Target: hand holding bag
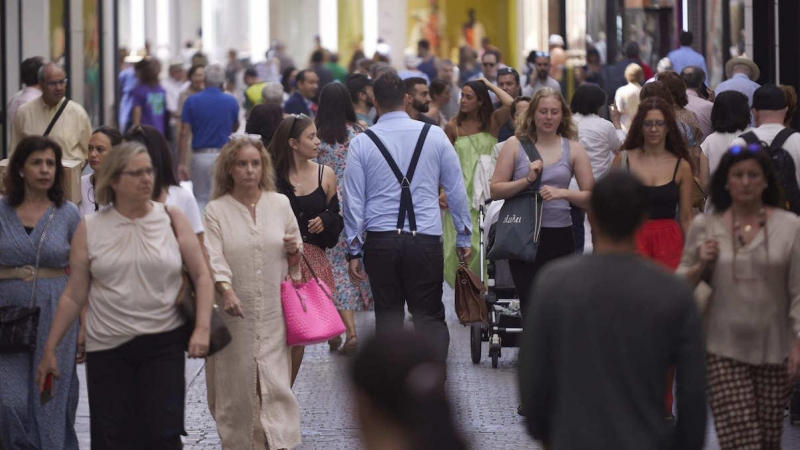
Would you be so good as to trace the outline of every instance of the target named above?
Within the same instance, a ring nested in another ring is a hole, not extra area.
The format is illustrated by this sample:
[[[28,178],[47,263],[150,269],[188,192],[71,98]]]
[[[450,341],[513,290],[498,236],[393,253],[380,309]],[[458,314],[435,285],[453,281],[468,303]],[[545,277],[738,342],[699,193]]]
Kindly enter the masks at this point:
[[[0,307],[0,353],[21,353],[32,352],[36,349],[38,327],[40,315],[40,308],[35,305],[38,276],[41,249],[55,214],[55,206],[53,206],[43,230],[37,247],[31,296],[27,307],[19,306],[6,306]]]
[[[281,300],[283,308],[286,331],[287,346],[305,346],[325,342],[345,331],[345,327],[339,314],[333,302],[330,290],[317,276],[305,256],[301,253],[303,261],[309,269],[312,275],[312,279],[304,283],[298,283],[292,280],[288,280],[281,283]]]
[[[182,263],[181,284],[175,303],[181,316],[185,319],[192,331],[194,330],[196,322],[196,298],[195,287],[192,279],[186,268],[185,263]],[[217,311],[217,305],[214,304],[211,314],[210,329],[209,333],[210,337],[209,348],[206,356],[210,356],[219,351],[229,344],[232,340],[232,336],[220,315]],[[165,209],[170,219],[170,225],[177,241],[178,238],[171,216],[167,207],[165,205]]]
[[[516,260],[534,263],[538,249],[543,203],[539,190],[541,183],[541,173],[530,186],[515,196],[505,201],[500,211],[496,225],[495,241],[487,256],[490,260]],[[520,143],[531,162],[541,160],[541,156],[533,143],[528,138],[520,141]]]
[[[457,270],[456,274],[455,291],[455,308],[458,319],[462,325],[480,322],[487,324],[489,323],[488,311],[483,295],[486,291],[486,288],[475,273],[470,270],[465,264],[461,264]]]

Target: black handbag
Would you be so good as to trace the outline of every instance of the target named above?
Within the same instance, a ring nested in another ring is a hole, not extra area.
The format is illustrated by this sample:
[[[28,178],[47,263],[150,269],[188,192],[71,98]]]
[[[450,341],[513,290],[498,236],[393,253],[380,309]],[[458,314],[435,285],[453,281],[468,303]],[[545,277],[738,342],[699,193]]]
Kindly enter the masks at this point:
[[[189,328],[190,337],[195,327],[196,311],[196,303],[195,286],[184,264],[183,264],[181,276],[181,285],[175,302],[180,316],[184,318]],[[207,356],[210,356],[227,346],[232,340],[232,335],[217,311],[217,306],[213,305],[209,330],[210,339]],[[178,237],[168,208],[164,206],[170,219],[170,225],[177,241]]]
[[[534,262],[537,254],[541,224],[543,201],[539,192],[541,181],[541,174],[530,186],[510,199],[506,199],[499,213],[495,226],[496,230],[494,242],[486,257],[491,260],[517,260],[527,262]],[[519,142],[531,161],[541,160],[541,156],[533,143],[526,139]]]
[[[37,344],[37,336],[40,313],[40,308],[34,305],[35,301],[41,248],[53,219],[55,212],[55,207],[53,207],[44,228],[36,252],[36,260],[34,268],[34,277],[32,281],[32,291],[28,306],[6,306],[0,307],[0,353],[20,353],[33,352]]]

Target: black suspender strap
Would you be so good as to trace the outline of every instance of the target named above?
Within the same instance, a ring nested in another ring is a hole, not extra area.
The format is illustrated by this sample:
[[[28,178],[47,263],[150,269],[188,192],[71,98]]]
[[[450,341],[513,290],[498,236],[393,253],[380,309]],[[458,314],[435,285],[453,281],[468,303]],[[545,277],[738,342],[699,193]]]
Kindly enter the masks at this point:
[[[54,116],[51,120],[43,135],[45,137],[47,137],[58,120],[63,112],[67,104],[71,100],[65,98],[62,104]]]
[[[408,214],[409,228],[412,234],[416,234],[417,229],[412,197],[410,187],[416,167],[418,163],[425,140],[431,125],[426,123],[423,127],[419,137],[411,160],[406,175],[403,175],[396,163],[383,143],[371,129],[367,129],[365,132],[375,144],[385,159],[401,187],[401,191],[400,206],[398,215],[397,228],[398,233],[402,232],[406,216]]]

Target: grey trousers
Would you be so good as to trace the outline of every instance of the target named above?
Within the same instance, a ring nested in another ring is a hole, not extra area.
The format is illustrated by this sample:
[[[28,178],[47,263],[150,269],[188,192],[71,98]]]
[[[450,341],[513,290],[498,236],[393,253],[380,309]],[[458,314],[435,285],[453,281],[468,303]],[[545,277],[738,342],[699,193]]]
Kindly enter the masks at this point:
[[[211,193],[213,188],[213,167],[219,153],[219,148],[203,148],[194,150],[191,159],[191,175],[193,186],[193,192],[202,215],[205,206],[210,200]]]

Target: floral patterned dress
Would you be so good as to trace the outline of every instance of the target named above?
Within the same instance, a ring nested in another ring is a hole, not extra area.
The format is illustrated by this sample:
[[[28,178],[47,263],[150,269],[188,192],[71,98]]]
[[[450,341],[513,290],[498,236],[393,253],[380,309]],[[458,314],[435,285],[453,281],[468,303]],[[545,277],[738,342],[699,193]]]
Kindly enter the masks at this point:
[[[373,306],[373,301],[368,279],[359,286],[353,285],[350,281],[348,273],[348,264],[345,257],[347,253],[347,245],[344,233],[343,232],[338,245],[332,249],[327,250],[327,255],[332,267],[335,287],[334,303],[339,310],[356,310],[360,311],[371,310]],[[344,201],[342,188],[347,152],[350,141],[358,134],[363,131],[360,126],[347,123],[347,140],[343,143],[331,143],[321,142],[317,163],[329,166],[334,170],[337,180],[339,200]]]

